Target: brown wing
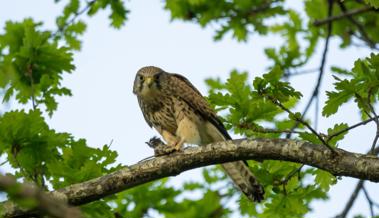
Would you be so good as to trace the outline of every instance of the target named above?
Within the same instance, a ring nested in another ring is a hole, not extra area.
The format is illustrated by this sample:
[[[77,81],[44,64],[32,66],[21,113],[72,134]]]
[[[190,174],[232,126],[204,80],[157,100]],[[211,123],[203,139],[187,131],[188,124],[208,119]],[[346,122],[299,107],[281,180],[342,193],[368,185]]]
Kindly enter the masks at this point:
[[[168,86],[170,94],[174,94],[178,97],[184,101],[191,107],[200,115],[205,119],[212,123],[224,136],[227,140],[231,139],[230,135],[229,135],[224,126],[217,116],[213,109],[212,109],[207,101],[190,81],[184,77],[178,74],[172,74],[170,73],[168,77]]]
[[[204,118],[213,124],[219,131],[223,135],[226,140],[231,139],[224,126],[218,118],[215,112],[210,106],[206,100],[196,88],[191,84],[189,80],[182,76],[177,74],[169,74],[170,76],[169,82],[168,86],[172,95],[173,94],[185,101],[191,107]],[[260,202],[264,197],[264,190],[250,170],[246,161],[238,161],[221,164],[225,171],[231,178],[239,189],[250,199],[254,201]],[[220,138],[219,140],[225,140]]]

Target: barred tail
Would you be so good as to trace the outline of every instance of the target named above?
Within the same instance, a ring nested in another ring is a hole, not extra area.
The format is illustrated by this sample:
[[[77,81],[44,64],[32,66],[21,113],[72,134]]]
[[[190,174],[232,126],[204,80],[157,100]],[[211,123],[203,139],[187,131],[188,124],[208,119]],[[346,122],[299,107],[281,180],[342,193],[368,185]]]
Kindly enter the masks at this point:
[[[231,162],[222,164],[222,166],[225,171],[228,175],[233,181],[239,190],[249,199],[253,201],[260,202],[264,197],[264,191],[263,187],[259,184],[257,180],[248,167],[245,162],[241,161],[237,161],[235,162]]]
[[[227,174],[233,181],[239,190],[248,197],[252,201],[260,202],[264,197],[264,189],[259,183],[253,174],[250,170],[246,162],[244,161],[237,161],[235,162],[231,162],[222,164],[223,169]],[[218,141],[230,140],[231,138],[225,129],[222,124],[216,126],[212,123],[207,123],[206,128],[206,132],[208,133],[210,140],[215,142]]]

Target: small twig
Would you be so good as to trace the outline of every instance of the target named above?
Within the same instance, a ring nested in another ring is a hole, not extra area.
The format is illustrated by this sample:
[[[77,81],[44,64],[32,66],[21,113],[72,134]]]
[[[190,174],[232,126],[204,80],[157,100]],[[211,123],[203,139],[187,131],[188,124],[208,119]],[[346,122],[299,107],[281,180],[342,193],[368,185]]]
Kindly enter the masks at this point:
[[[355,96],[359,102],[360,101],[362,104],[366,104],[368,107],[370,111],[367,111],[365,107],[363,107],[363,110],[367,116],[371,119],[373,119],[376,124],[377,129],[376,130],[376,134],[374,138],[373,142],[371,146],[371,153],[373,153],[375,149],[377,142],[379,138],[379,119],[375,111],[375,110],[371,104],[371,99],[372,91],[371,88],[368,92],[368,98],[367,102],[365,101],[364,100],[362,96],[357,93],[355,93]],[[374,116],[373,116],[369,113],[371,112]]]
[[[93,1],[88,2],[86,6],[79,11],[74,13],[74,16],[61,27],[53,33],[52,33],[51,37],[53,38],[57,36],[57,35],[61,33],[70,25],[74,23],[76,19],[84,13],[88,11],[92,5],[97,1],[95,0],[91,0]]]
[[[379,118],[378,116],[371,118],[364,121],[360,122],[356,124],[341,130],[333,134],[328,136],[327,138],[327,142],[328,142],[333,138],[345,132],[350,131],[350,130],[360,126],[362,125],[366,125],[368,123],[372,121],[376,118]]]
[[[318,67],[317,69],[306,69],[304,70],[291,72],[287,71],[283,76],[284,77],[297,76],[307,74],[314,73],[318,71],[319,71]]]
[[[328,16],[328,18],[321,20],[316,20],[313,24],[315,27],[323,25],[327,23],[331,23],[334,21],[342,19],[346,17],[351,16],[357,15],[365,12],[373,10],[373,11],[376,10],[375,8],[368,6],[353,10],[334,16]]]
[[[144,158],[141,160],[136,163],[141,163],[145,161],[150,160],[156,157],[155,155],[153,156],[149,156],[145,158]]]
[[[367,102],[365,102],[362,96],[357,93],[355,93],[355,96],[360,103],[365,105],[368,106]],[[365,109],[367,108],[363,107],[363,111],[369,118],[373,118],[373,116],[371,116],[370,112]]]
[[[374,121],[376,125],[376,134],[371,147],[370,153],[372,153],[373,154],[378,140],[379,138],[379,119],[377,114],[374,108],[371,103],[372,88],[368,92],[368,105],[371,111],[374,116]]]
[[[272,101],[272,103],[276,105],[286,112],[294,117],[297,122],[302,124],[308,128],[322,143],[324,145],[335,155],[337,153],[334,148],[327,143],[322,136],[315,131],[311,126],[300,117],[300,118],[298,117],[291,111],[287,108],[280,102],[272,97],[268,95],[264,95],[268,97],[268,99]]]
[[[17,158],[18,153],[20,149],[20,146],[17,144],[13,144],[11,148],[12,152],[12,157],[14,158],[14,162],[15,162],[17,168],[19,168],[21,173],[24,174],[23,176],[28,178],[36,183],[38,182],[36,178],[27,170],[23,168]]]
[[[373,154],[377,143],[379,138],[379,126],[377,125],[376,135],[375,135],[370,151],[370,153]]]
[[[279,2],[279,0],[275,0],[271,1],[259,6],[260,7],[256,7],[249,11],[249,15],[252,16],[256,15],[256,14],[267,10],[270,9],[271,5],[274,3]]]
[[[37,104],[36,106],[35,98],[35,94],[34,81],[33,74],[32,63],[29,63],[27,66],[26,72],[27,78],[28,76],[30,80],[31,92],[31,98],[33,110],[36,110]]]
[[[37,210],[53,217],[62,218],[78,218],[82,217],[79,208],[70,207],[64,202],[51,197],[47,194],[36,187],[31,185],[25,184],[19,184],[14,177],[0,175],[0,191],[10,192],[13,197],[20,199],[31,199],[36,201],[37,205]]]
[[[368,35],[364,27],[350,15],[347,15],[348,20],[352,23],[357,27],[359,31],[362,36],[362,39],[370,46],[368,47],[374,48],[376,47],[374,42]],[[342,11],[345,13],[347,12],[347,9],[342,1],[338,1],[338,3]]]
[[[371,199],[365,187],[363,185],[362,189],[367,201],[369,205],[371,217],[374,217],[375,216],[373,208],[374,204],[373,200]]]
[[[352,207],[359,193],[363,186],[364,182],[364,180],[359,180],[359,181],[356,186],[354,190],[349,199],[349,200],[345,206],[345,207],[341,213],[334,218],[346,218],[346,217],[348,213]]]
[[[286,185],[291,178],[297,174],[300,173],[301,169],[305,166],[304,165],[303,163],[301,166],[296,169],[295,169],[288,174],[283,180],[281,180],[279,184],[281,185],[285,184]]]
[[[108,147],[109,149],[112,145],[114,140],[112,138],[109,144],[108,143]]]
[[[307,106],[302,114],[303,118],[304,117],[310,106],[314,98],[318,96],[321,84],[325,69],[326,58],[328,50],[330,37],[331,37],[332,29],[332,23],[329,23],[327,29],[327,34],[326,38],[323,52],[319,69],[319,74],[316,86],[315,87],[311,98]],[[333,5],[334,5],[332,0],[328,0],[328,16],[330,17],[332,14],[333,9]]]

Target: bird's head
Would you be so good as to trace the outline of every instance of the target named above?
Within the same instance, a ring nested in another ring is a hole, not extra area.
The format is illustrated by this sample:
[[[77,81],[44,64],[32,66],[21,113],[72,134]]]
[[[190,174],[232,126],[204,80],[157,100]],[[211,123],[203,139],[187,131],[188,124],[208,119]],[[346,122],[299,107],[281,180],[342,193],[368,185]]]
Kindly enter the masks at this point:
[[[161,88],[161,84],[163,77],[165,73],[163,70],[157,67],[152,66],[148,66],[140,69],[137,73],[134,82],[133,93],[137,95],[142,97],[153,96],[154,94],[158,94]]]

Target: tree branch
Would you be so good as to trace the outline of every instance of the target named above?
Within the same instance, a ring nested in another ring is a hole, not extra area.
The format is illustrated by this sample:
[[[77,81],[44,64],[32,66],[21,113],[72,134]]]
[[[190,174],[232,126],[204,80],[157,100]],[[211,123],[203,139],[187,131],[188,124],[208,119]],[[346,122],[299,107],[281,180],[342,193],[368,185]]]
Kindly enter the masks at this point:
[[[88,1],[86,6],[77,12],[75,12],[73,17],[65,23],[64,24],[63,26],[58,28],[58,30],[57,30],[53,33],[51,37],[53,38],[63,33],[68,26],[74,23],[77,18],[89,10],[92,5],[97,1],[95,0],[93,0],[89,2]]]
[[[362,37],[363,41],[364,41],[368,44],[370,48],[374,48],[376,47],[376,43],[371,39],[366,31],[364,26],[356,20],[351,15],[347,15],[348,20],[353,24],[356,26]],[[338,1],[338,5],[339,5],[342,11],[342,12],[346,13],[348,12],[346,7],[342,1]]]
[[[359,180],[359,181],[356,186],[348,201],[345,206],[341,214],[338,215],[334,218],[345,218],[352,207],[357,197],[363,186],[364,182],[364,180]]]
[[[350,131],[350,130],[360,126],[363,125],[365,125],[370,122],[374,120],[379,118],[378,116],[374,117],[373,117],[364,121],[358,123],[347,128],[341,130],[333,134],[328,136],[327,138],[327,142],[331,140],[333,138],[345,132]]]
[[[91,202],[121,191],[158,179],[170,176],[175,176],[187,170],[205,166],[239,160],[247,160],[251,159],[256,160],[280,160],[301,163],[325,170],[336,176],[345,176],[368,180],[375,182],[379,182],[379,158],[375,156],[353,153],[337,148],[334,150],[340,154],[334,157],[332,153],[326,146],[313,144],[308,142],[286,139],[260,139],[248,140],[241,139],[237,140],[219,142],[200,147],[191,147],[179,152],[176,152],[169,155],[158,157],[121,169],[105,176],[93,179],[79,184],[75,184],[52,192],[50,196],[58,196],[72,205],[80,205]],[[7,217],[11,217],[28,214],[29,211],[17,208],[13,202],[8,201],[2,204],[4,207],[0,215]]]
[[[332,23],[330,22],[327,27],[327,35],[325,41],[324,49],[322,54],[321,61],[319,69],[319,73],[316,85],[312,93],[312,95],[308,101],[304,109],[301,118],[303,120],[313,102],[313,100],[319,98],[319,92],[323,77],[325,69],[326,57],[328,52],[329,42],[332,32]],[[328,0],[328,17],[331,17],[333,12],[333,7],[334,3],[332,0]],[[300,123],[301,122],[296,122],[294,126],[290,129],[292,130],[296,129]],[[286,138],[290,138],[292,134],[287,134]],[[318,115],[317,114],[316,119],[318,119]],[[319,106],[316,106],[316,110],[317,108]],[[319,101],[317,100],[316,104]],[[318,112],[318,110],[315,111]]]
[[[312,24],[317,27],[318,26],[324,25],[324,24],[333,22],[334,21],[342,19],[346,17],[348,17],[360,14],[368,11],[375,10],[375,8],[368,6],[353,10],[334,16],[329,16],[328,18],[321,20],[317,20]]]
[[[50,197],[49,194],[44,192],[38,188],[30,184],[21,184],[17,182],[15,178],[8,176],[0,175],[0,191],[3,191],[12,193],[12,196],[18,199],[30,199],[36,202],[37,206],[34,210],[29,212],[47,214],[52,217],[63,218],[78,218],[82,217],[79,209],[77,208],[69,207],[66,202],[59,200],[60,199]],[[3,204],[5,211],[9,209],[6,204]],[[1,212],[1,206],[0,209]]]
[[[354,204],[357,197],[362,188],[363,188],[364,180],[359,180],[359,181],[356,186],[354,190],[344,208],[342,212],[334,218],[346,218],[346,217],[348,213],[351,209],[353,205]],[[373,152],[374,155],[378,155],[379,153],[379,147],[377,147]],[[368,153],[369,155],[371,151],[369,151]]]
[[[367,201],[369,205],[371,217],[375,217],[374,209],[373,209],[376,204],[371,198],[368,193],[368,192],[364,186],[363,185],[362,189],[365,195]]]
[[[321,135],[314,129],[308,123],[301,118],[303,117],[297,117],[294,113],[284,106],[281,102],[274,98],[270,96],[266,95],[266,96],[271,102],[279,107],[293,117],[294,117],[295,121],[302,124],[310,130],[330,151],[332,151],[333,154],[337,154],[336,153],[333,147],[327,143]]]

